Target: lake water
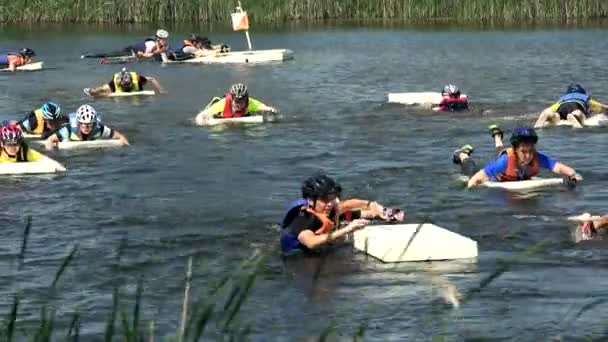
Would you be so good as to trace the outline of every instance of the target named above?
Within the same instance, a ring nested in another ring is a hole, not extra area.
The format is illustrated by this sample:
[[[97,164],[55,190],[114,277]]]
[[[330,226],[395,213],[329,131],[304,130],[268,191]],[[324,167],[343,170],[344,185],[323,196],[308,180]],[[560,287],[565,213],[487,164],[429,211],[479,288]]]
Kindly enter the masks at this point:
[[[572,225],[565,217],[587,211],[600,214],[606,210],[608,167],[600,161],[606,154],[606,130],[558,128],[540,130],[539,149],[576,169],[585,179],[573,192],[559,187],[524,197],[489,189],[464,190],[451,159],[452,151],[465,143],[473,144],[477,158],[488,161],[494,148],[486,126],[497,122],[506,132],[519,123],[533,124],[538,113],[557,99],[571,81],[580,83],[599,100],[608,101],[607,28],[599,27],[478,30],[464,27],[365,27],[323,24],[252,31],[255,49],[286,48],[295,51],[295,60],[270,65],[167,65],[136,63],[128,65],[137,72],[158,78],[169,94],[142,99],[88,99],[81,89],[108,82],[121,65],[104,65],[78,57],[85,52],[111,50],[131,44],[154,30],[84,27],[9,28],[0,33],[2,49],[32,47],[48,68],[39,72],[0,75],[0,120],[20,117],[48,99],[60,103],[66,113],[87,102],[103,113],[106,124],[123,132],[133,144],[127,148],[98,151],[62,151],[49,154],[68,167],[66,175],[0,179],[3,206],[0,216],[0,310],[9,313],[13,292],[22,293],[21,325],[35,326],[41,304],[49,301],[58,311],[58,325],[67,329],[73,312],[80,311],[84,340],[101,340],[112,304],[112,289],[119,285],[125,304],[132,304],[138,277],[144,276],[143,319],[156,321],[156,336],[174,335],[179,321],[187,258],[194,257],[193,293],[200,296],[256,249],[267,253],[267,259],[238,320],[252,327],[250,339],[260,341],[295,340],[316,336],[333,321],[337,339],[347,339],[369,318],[366,341],[429,340],[436,335],[452,340],[480,338],[520,341],[548,340],[558,335],[567,340],[605,333],[608,314],[601,302],[578,315],[585,305],[606,298],[608,281],[603,244],[573,244]],[[301,181],[317,170],[324,170],[342,184],[346,197],[369,198],[407,211],[409,222],[431,222],[479,241],[480,257],[474,261],[386,265],[346,248],[326,258],[283,261],[279,256],[277,225],[288,203],[299,196]],[[221,96],[233,82],[246,82],[253,96],[281,111],[280,121],[255,126],[212,129],[194,126],[191,120],[213,96]],[[468,113],[442,114],[386,103],[388,92],[438,91],[447,83],[457,84],[470,98],[472,108]],[[444,305],[439,295],[441,284],[451,283],[463,293],[475,288],[496,269],[500,260],[514,258],[543,241],[545,248],[512,264],[510,269],[457,310]],[[228,43],[236,51],[246,47],[243,34],[220,30],[207,34],[212,41]],[[73,245],[79,244],[78,256],[65,271],[52,298],[46,290]],[[32,227],[23,269],[16,268],[26,215],[32,215]],[[194,29],[171,30],[174,44]],[[114,266],[121,241],[125,241],[119,267]],[[208,332],[214,340],[218,331],[214,327]]]

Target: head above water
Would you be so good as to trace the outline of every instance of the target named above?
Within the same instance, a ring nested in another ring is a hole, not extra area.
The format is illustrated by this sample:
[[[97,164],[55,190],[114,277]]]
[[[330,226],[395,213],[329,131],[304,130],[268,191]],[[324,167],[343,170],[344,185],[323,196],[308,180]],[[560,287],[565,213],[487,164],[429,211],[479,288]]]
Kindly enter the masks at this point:
[[[20,50],[20,54],[24,57],[30,58],[35,56],[36,55],[34,51],[32,49],[28,48],[23,48]]]
[[[24,140],[21,128],[14,124],[8,124],[0,127],[0,140],[3,146],[8,144],[11,145],[20,144]]]
[[[585,89],[579,84],[570,84],[567,89],[566,94],[575,93],[587,94]]]
[[[160,30],[157,30],[155,35],[157,39],[161,39],[164,40],[168,39],[169,35],[169,34],[166,30],[162,29],[158,29]]]
[[[133,80],[131,74],[126,68],[122,68],[118,76],[119,83],[122,88],[126,89],[130,89],[133,83]]]
[[[53,102],[47,102],[41,106],[41,109],[44,120],[52,121],[56,120],[60,118],[60,112],[61,110],[59,105]]]
[[[246,86],[241,83],[237,83],[232,85],[229,92],[233,97],[233,98],[238,100],[244,98],[248,97],[248,90]]]
[[[342,189],[339,183],[330,177],[322,173],[317,173],[304,181],[302,185],[302,197],[306,199],[313,200],[321,199],[340,195]]]
[[[460,97],[461,93],[459,89],[456,85],[450,84],[443,87],[442,96]]]
[[[524,126],[521,126],[514,128],[510,140],[510,142],[515,149],[521,144],[527,144],[536,145],[538,141],[538,137],[534,129],[530,127]]]
[[[77,122],[82,125],[82,124],[87,125],[94,124],[97,120],[97,114],[95,110],[92,106],[91,106],[87,104],[80,106],[77,111]]]

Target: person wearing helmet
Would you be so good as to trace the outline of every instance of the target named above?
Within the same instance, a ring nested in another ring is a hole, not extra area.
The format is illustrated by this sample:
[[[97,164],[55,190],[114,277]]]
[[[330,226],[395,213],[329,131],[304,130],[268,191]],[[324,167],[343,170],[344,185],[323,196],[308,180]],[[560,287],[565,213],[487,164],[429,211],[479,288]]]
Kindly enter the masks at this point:
[[[404,216],[403,212],[397,209],[386,209],[376,202],[354,199],[346,200],[341,202],[339,198],[342,188],[335,180],[321,173],[317,173],[304,181],[302,185],[302,199],[295,201],[289,208],[281,224],[281,230],[280,239],[282,251],[288,253],[299,251],[309,252],[314,251],[356,230],[363,228],[369,223],[368,219],[379,217],[389,222],[402,221]],[[347,223],[344,227],[340,229],[340,222]]]
[[[554,104],[547,108],[542,112],[534,126],[536,128],[541,128],[552,124],[555,125],[561,120],[567,120],[574,128],[582,128],[584,124],[585,119],[596,113],[601,113],[608,109],[608,105],[602,104],[591,98],[580,84],[570,84],[564,94]]]
[[[68,122],[68,118],[60,114],[60,107],[57,103],[50,102],[45,103],[39,108],[31,112],[24,118],[22,120],[13,122],[21,128],[23,132],[36,135],[40,135],[42,139],[46,139],[55,129]]]
[[[84,89],[85,94],[92,96],[106,96],[113,93],[132,92],[136,92],[144,90],[144,86],[149,82],[154,86],[159,93],[165,93],[158,81],[154,78],[140,75],[136,72],[130,71],[126,68],[122,68],[121,72],[115,73],[111,81],[99,87],[93,89],[89,88]]]
[[[5,68],[11,71],[15,71],[17,67],[30,63],[32,59],[36,54],[32,49],[27,48],[23,48],[17,53],[0,54],[0,68]]]
[[[168,51],[168,40],[169,34],[165,29],[160,29],[156,31],[155,37],[151,38],[147,38],[142,44],[138,44],[131,48],[132,52],[139,57],[145,57],[160,56],[160,54]]]
[[[580,222],[579,223],[576,230],[577,234],[580,238],[577,237],[577,242],[581,240],[603,240],[608,233],[608,215],[600,216],[593,216],[588,213],[585,213],[573,219]]]
[[[31,148],[26,144],[20,127],[14,124],[10,123],[0,127],[0,143],[2,150],[0,153],[0,163],[21,162],[26,162],[39,161],[43,159],[43,155]]]
[[[258,112],[277,112],[277,110],[265,104],[254,98],[249,96],[247,87],[241,83],[236,83],[231,86],[230,90],[226,93],[222,99],[216,97],[211,102],[207,107],[207,108],[197,115],[196,120],[198,122],[204,122],[205,117],[224,118],[237,118],[252,115]]]
[[[120,140],[123,145],[128,145],[129,143],[125,136],[118,131],[103,124],[99,118],[94,108],[87,104],[79,107],[76,113],[69,114],[70,122],[57,130],[47,138],[45,144],[47,149],[51,150],[57,147],[58,143],[62,141],[88,141],[102,139],[113,139]]]
[[[541,168],[550,170],[555,173],[564,177],[567,185],[573,187],[576,183],[576,173],[574,169],[551,158],[543,153],[536,150],[536,145],[539,139],[533,128],[522,126],[514,128],[510,140],[511,148],[503,148],[503,133],[497,125],[491,125],[490,133],[494,139],[498,158],[479,171],[471,157],[474,148],[469,144],[454,152],[453,162],[460,165],[464,174],[470,177],[468,184],[469,189],[487,181],[495,181],[502,182],[528,180],[537,175]]]
[[[433,110],[443,112],[447,111],[451,112],[467,110],[468,108],[468,97],[460,92],[457,86],[451,84],[445,86],[442,92],[442,99],[438,106],[438,107],[433,108]]]

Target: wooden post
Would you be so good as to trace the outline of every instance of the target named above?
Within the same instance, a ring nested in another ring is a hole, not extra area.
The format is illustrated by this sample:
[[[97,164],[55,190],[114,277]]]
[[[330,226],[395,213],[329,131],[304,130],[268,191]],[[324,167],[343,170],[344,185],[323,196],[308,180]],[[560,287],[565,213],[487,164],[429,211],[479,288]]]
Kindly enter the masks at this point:
[[[251,51],[252,49],[252,45],[250,37],[248,30],[245,31],[245,32],[248,45],[249,50]],[[237,12],[243,12],[242,7],[240,0],[238,1]]]

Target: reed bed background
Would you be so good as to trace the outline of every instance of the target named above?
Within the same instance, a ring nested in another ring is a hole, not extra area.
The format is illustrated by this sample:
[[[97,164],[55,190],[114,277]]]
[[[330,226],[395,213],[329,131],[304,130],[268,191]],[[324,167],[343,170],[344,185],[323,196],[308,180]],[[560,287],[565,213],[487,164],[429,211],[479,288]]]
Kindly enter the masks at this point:
[[[567,21],[575,19],[608,18],[608,1],[604,0],[243,0],[242,5],[249,12],[251,21],[271,23],[299,20],[349,19],[362,20],[393,19],[409,21],[416,21],[436,19],[451,19],[461,21]],[[228,21],[237,3],[233,0],[10,0],[0,0],[0,22],[10,23],[29,22],[40,22],[115,23],[183,23]]]

